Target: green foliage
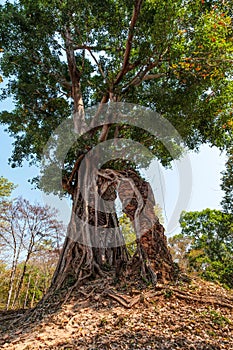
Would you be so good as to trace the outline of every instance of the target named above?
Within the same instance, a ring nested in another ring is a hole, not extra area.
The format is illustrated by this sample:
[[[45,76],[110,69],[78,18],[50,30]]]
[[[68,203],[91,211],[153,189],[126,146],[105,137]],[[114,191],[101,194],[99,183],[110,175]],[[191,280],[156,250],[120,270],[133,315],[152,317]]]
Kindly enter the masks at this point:
[[[50,285],[51,281],[58,259],[58,255],[52,251],[46,251],[46,249],[41,251],[44,261],[41,261],[41,258],[39,254],[34,254],[33,258],[27,268],[27,271],[25,275],[21,291],[17,301],[18,307],[32,307],[39,302],[48,289]],[[22,275],[23,262],[18,265],[18,276]]]
[[[9,199],[10,196],[12,192],[15,188],[16,186],[11,182],[7,179],[1,176],[0,179],[0,237],[1,235],[1,231],[7,227],[8,225],[7,220],[5,220],[4,215],[7,211],[10,205],[11,205]],[[5,247],[4,246],[0,240],[0,248],[2,249]]]
[[[172,297],[174,292],[172,290],[168,289],[167,288],[164,292],[164,298],[169,299]]]
[[[5,304],[6,304],[8,290],[10,274],[7,268],[7,264],[0,260],[0,309],[1,309],[5,308]]]
[[[233,287],[233,226],[232,215],[218,210],[213,210],[207,209],[200,212],[184,212],[181,216],[180,222],[182,230],[180,237],[180,239],[190,239],[190,243],[186,250],[186,256],[188,260],[190,269],[199,273],[208,280],[217,281],[231,288]]]
[[[136,252],[137,245],[136,242],[136,235],[131,222],[129,218],[125,215],[127,214],[123,214],[119,219],[119,224],[123,234],[127,248],[128,251],[131,256]]]
[[[77,73],[80,77],[81,93],[86,107],[93,106],[111,91],[120,101],[140,104],[157,111],[169,120],[179,132],[187,146],[196,150],[202,142],[208,142],[221,148],[228,148],[232,138],[232,98],[233,94],[232,69],[232,14],[229,5],[222,1],[207,2],[175,0],[163,1],[143,0],[134,29],[129,28],[130,19],[139,1],[77,1],[44,1],[20,0],[13,4],[8,2],[0,7],[0,22],[1,76],[8,79],[7,86],[3,88],[1,98],[12,96],[15,103],[15,109],[11,112],[3,111],[0,116],[0,121],[8,126],[8,130],[15,138],[14,150],[11,160],[13,166],[21,165],[24,158],[33,163],[40,161],[46,143],[51,134],[61,122],[71,115],[74,105],[71,74],[68,68],[69,54],[74,53]],[[172,158],[168,151],[153,136],[126,125],[119,129],[118,138],[130,138],[143,144],[166,165],[170,163]],[[96,129],[89,138],[79,140],[73,149],[69,151],[64,166],[64,174],[69,174],[79,154],[84,152],[85,147],[95,147],[101,129]],[[108,135],[113,135],[115,128],[111,127]],[[72,37],[67,43],[67,32]],[[127,59],[127,49],[130,45],[129,54]],[[133,33],[132,40],[127,38]]]
[[[14,189],[15,187],[15,185],[11,182],[5,178],[1,176],[0,179],[0,199],[4,199],[5,197],[9,197]]]
[[[43,252],[43,261],[38,253],[34,254],[33,258],[30,260],[30,264],[28,265],[26,274],[25,274],[21,290],[16,302],[18,308],[32,307],[41,300],[42,297],[48,289],[55,269],[58,258],[58,255],[52,251],[47,251],[41,249],[41,255]],[[11,270],[6,264],[0,264],[0,309],[5,309],[6,305],[6,301],[8,296],[8,292],[10,280]],[[17,264],[15,278],[13,282],[13,294],[12,298],[14,298],[18,283],[22,274],[24,266],[23,260],[21,263]]]
[[[163,211],[161,207],[160,208],[159,204],[156,204],[154,208],[155,214],[158,218],[160,223],[163,225],[164,224],[164,220]]]
[[[223,316],[221,312],[218,312],[210,307],[209,307],[208,311],[202,312],[203,316],[207,316],[208,315],[212,323],[217,324],[223,327],[227,325],[227,324],[231,324],[231,320],[224,316]]]
[[[225,212],[230,214],[233,215],[233,167],[233,149],[230,149],[228,153],[228,158],[225,171],[223,173],[222,183],[221,185],[222,189],[225,193],[222,203],[221,203],[223,207]]]

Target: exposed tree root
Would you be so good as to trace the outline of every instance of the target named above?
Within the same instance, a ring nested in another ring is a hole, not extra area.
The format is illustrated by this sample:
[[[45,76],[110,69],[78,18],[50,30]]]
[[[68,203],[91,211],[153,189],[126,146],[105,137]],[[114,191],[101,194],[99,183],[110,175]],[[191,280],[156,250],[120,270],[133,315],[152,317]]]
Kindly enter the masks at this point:
[[[197,302],[206,304],[212,304],[217,305],[222,307],[226,307],[230,309],[233,309],[233,306],[229,300],[229,303],[225,302],[223,302],[219,301],[212,297],[206,298],[200,298],[192,296],[186,294],[186,295],[177,291],[174,291],[175,296],[180,299],[183,299]]]
[[[168,298],[173,296],[182,299],[205,304],[213,304],[221,307],[225,307],[231,309],[233,309],[231,298],[226,298],[222,301],[218,300],[215,296],[205,297],[197,297],[191,294],[186,291],[181,291],[169,285],[169,289],[164,286],[158,286],[158,290],[154,291],[150,291],[145,293],[140,293],[140,295],[131,299],[130,301],[117,292],[112,290],[107,290],[105,293],[107,296],[113,299],[126,308],[129,309],[135,305],[139,302],[146,302],[156,297],[164,296],[168,295]]]
[[[98,286],[94,287],[90,293],[88,293],[88,294],[81,290],[79,290],[79,294],[80,292],[83,296],[84,295],[85,298],[83,299],[84,301],[87,300],[93,295],[97,288],[97,287]]]
[[[142,295],[136,297],[131,300],[130,302],[127,300],[121,295],[112,290],[107,290],[105,293],[105,294],[119,303],[126,308],[129,309],[133,307],[135,305],[140,301],[142,300]]]

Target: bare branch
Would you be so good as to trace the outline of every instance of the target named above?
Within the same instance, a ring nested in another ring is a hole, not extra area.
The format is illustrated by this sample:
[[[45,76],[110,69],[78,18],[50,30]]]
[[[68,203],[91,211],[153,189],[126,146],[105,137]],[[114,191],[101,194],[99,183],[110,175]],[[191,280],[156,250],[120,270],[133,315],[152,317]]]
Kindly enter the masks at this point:
[[[104,47],[102,48],[98,46],[92,46],[84,44],[83,45],[79,45],[73,46],[73,50],[75,51],[80,50],[86,50],[91,51],[89,50],[96,51],[108,51],[113,49],[110,47]]]
[[[98,67],[99,70],[103,78],[106,79],[106,76],[100,64],[93,53],[92,53],[91,49],[88,49],[89,52],[91,56],[95,62]]]

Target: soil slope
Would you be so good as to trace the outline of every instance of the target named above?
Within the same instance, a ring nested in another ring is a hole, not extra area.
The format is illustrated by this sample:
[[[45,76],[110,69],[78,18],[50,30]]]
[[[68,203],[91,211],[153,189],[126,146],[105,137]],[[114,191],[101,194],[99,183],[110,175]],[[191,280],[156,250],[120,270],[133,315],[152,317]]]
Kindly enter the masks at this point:
[[[168,349],[201,350],[233,349],[233,291],[227,291],[220,286],[212,283],[205,282],[199,279],[194,279],[189,283],[180,282],[175,285],[160,285],[142,290],[138,287],[122,285],[117,289],[112,285],[107,287],[105,280],[97,280],[73,292],[63,305],[52,302],[47,306],[43,316],[43,306],[35,310],[18,310],[6,312],[0,312],[0,349],[16,350],[37,349],[77,349],[82,350],[126,349],[141,349],[150,350],[159,349],[164,350]]]

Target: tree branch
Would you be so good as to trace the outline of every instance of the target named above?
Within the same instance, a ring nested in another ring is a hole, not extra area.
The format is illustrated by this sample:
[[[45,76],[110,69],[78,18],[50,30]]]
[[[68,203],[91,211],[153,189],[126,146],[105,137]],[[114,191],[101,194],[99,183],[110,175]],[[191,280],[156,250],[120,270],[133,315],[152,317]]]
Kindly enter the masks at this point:
[[[105,73],[104,72],[101,66],[95,56],[92,52],[91,49],[88,49],[88,51],[95,62],[103,78],[106,79]]]
[[[157,79],[161,77],[166,76],[166,74],[164,73],[160,73],[156,74],[149,74],[145,75],[142,79],[142,81],[148,80],[152,80]]]
[[[134,29],[138,18],[143,0],[136,0],[135,2],[134,9],[131,20],[126,45],[124,56],[123,64],[120,72],[119,72],[113,85],[117,85],[121,80],[129,68],[129,61],[132,45],[134,33]]]
[[[68,180],[68,184],[71,185],[74,178],[74,176],[79,166],[81,161],[84,157],[84,154],[81,154],[78,158],[75,164],[71,174]]]
[[[100,135],[98,141],[101,142],[105,141],[107,138],[110,126],[109,124],[104,124],[102,128],[101,134]]]
[[[69,28],[66,28],[64,35],[65,37],[65,41],[66,51],[68,66],[70,77],[72,84],[72,95],[74,102],[73,123],[74,121],[74,130],[78,133],[82,134],[83,130],[85,130],[86,123],[85,119],[85,115],[83,99],[82,96],[80,80],[81,78],[81,73],[78,69],[77,67],[75,54],[73,48],[71,33]]]
[[[156,64],[155,63],[153,64],[151,63],[145,67],[142,67],[136,75],[132,78],[130,82],[125,85],[122,90],[123,90],[124,93],[127,92],[131,85],[132,86],[136,86],[140,85],[140,84],[144,78],[147,73],[153,68],[154,68]]]
[[[103,96],[100,103],[96,113],[95,112],[95,116],[94,116],[90,126],[91,136],[93,136],[95,132],[99,127],[98,125],[96,128],[96,122],[99,115],[100,114],[104,104],[106,104],[109,100],[109,93],[108,93],[104,95]]]
[[[73,50],[75,51],[80,50],[86,50],[91,51],[89,50],[96,51],[110,51],[114,48],[110,47],[106,47],[92,46],[84,44],[83,45],[79,45],[73,46]]]
[[[151,74],[147,74],[149,71],[158,66],[161,61],[162,61],[163,57],[167,52],[169,49],[169,47],[167,47],[159,56],[157,60],[154,62],[152,62],[153,57],[150,57],[147,64],[139,70],[139,71],[128,84],[125,85],[122,90],[124,93],[128,91],[131,85],[132,86],[136,86],[140,85],[142,81],[146,80],[150,80],[157,79],[161,77],[166,75],[166,73]]]

